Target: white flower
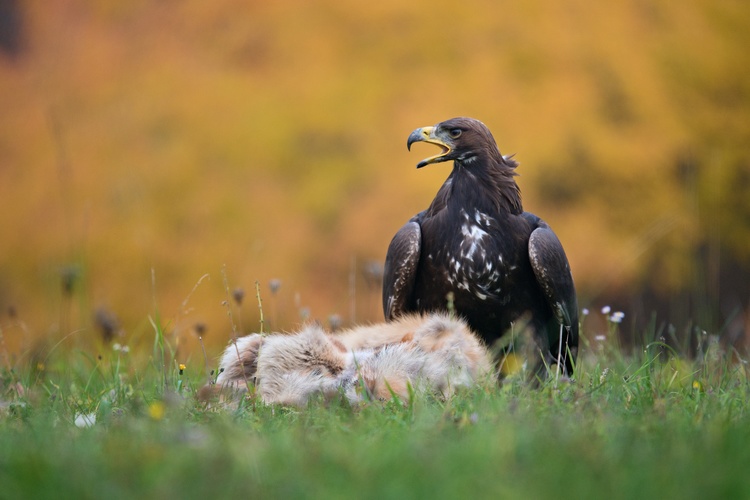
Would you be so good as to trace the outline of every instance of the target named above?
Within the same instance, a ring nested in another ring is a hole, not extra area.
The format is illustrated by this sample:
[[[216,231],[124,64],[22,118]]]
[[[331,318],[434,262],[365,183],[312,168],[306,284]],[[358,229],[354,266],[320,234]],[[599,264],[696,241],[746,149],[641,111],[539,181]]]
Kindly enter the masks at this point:
[[[601,335],[597,335],[594,337],[596,341],[601,342],[605,341],[607,336],[599,334]]]
[[[117,343],[114,343],[112,346],[113,350],[117,352],[121,351],[122,347],[121,344]]]
[[[590,312],[588,308],[583,308],[582,310],[582,314],[583,316],[587,316],[589,313]]]
[[[608,306],[604,306],[601,310],[601,313],[605,315],[609,314],[611,310],[610,306],[606,305]]]
[[[624,317],[625,316],[623,312],[619,311],[617,311],[612,314],[609,318],[610,321],[614,323],[621,323]]]
[[[91,413],[89,414],[77,414],[75,418],[75,426],[81,428],[85,428],[90,427],[94,425],[96,421],[96,413]]]

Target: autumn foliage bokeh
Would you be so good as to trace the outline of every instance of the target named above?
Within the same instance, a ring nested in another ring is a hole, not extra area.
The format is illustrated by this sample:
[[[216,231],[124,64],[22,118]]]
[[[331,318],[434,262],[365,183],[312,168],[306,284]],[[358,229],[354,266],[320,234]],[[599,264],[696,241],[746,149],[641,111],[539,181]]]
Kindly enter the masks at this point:
[[[102,310],[116,318],[118,336],[149,335],[149,318],[158,309],[174,329],[188,331],[200,324],[209,342],[225,343],[231,328],[228,310],[242,317],[244,331],[258,327],[255,281],[259,282],[267,322],[286,329],[306,316],[326,322],[331,314],[351,322],[380,320],[378,271],[393,233],[413,214],[426,207],[451,168],[445,163],[416,171],[416,162],[435,152],[426,146],[405,150],[409,131],[458,115],[477,117],[490,127],[503,154],[515,154],[525,207],[551,223],[567,249],[583,307],[620,306],[628,320],[646,320],[657,310],[660,321],[731,333],[733,342],[746,333],[750,255],[750,9],[746,2],[589,1],[529,2],[382,0],[377,2],[307,1],[0,1],[0,306],[4,324],[19,320],[32,335],[61,337],[74,330],[94,332]],[[232,290],[245,290],[243,304],[231,301]],[[273,294],[267,285],[274,278],[282,284]]]

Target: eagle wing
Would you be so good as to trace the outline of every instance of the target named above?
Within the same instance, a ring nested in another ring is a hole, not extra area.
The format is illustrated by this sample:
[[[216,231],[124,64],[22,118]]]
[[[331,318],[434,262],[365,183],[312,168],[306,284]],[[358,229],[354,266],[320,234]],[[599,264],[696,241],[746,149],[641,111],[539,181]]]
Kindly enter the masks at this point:
[[[570,349],[570,353],[560,352],[570,373],[572,368],[570,358],[575,359],[578,345],[578,313],[575,289],[568,261],[561,243],[555,234],[547,224],[539,219],[537,228],[532,232],[529,240],[528,249],[531,265],[537,281],[557,321],[563,328],[548,329],[550,350],[553,355],[557,355],[560,348],[560,341],[562,336],[562,346],[566,346]]]
[[[421,250],[421,228],[415,217],[401,227],[392,240],[389,246],[384,267],[383,286],[383,306],[386,322],[406,313],[413,311],[412,297]]]

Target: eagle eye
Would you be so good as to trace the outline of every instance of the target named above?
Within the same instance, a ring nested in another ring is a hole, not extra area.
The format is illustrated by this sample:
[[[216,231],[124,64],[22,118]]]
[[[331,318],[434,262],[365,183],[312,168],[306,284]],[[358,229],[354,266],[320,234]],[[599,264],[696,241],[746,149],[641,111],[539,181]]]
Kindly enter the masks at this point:
[[[448,131],[451,138],[455,139],[461,136],[462,132],[462,130],[458,128],[454,128]]]

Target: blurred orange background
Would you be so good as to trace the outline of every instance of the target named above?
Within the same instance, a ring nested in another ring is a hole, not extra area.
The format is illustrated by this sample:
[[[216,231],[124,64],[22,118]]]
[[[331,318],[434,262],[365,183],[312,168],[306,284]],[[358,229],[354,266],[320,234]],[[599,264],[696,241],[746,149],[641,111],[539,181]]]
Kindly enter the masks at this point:
[[[416,170],[416,162],[434,151],[416,146],[410,154],[404,145],[411,130],[463,114],[487,123],[504,154],[515,154],[525,208],[550,222],[568,251],[582,306],[596,311],[605,304],[624,311],[634,330],[656,315],[656,323],[690,335],[697,327],[741,343],[748,330],[750,243],[750,4],[740,1],[583,1],[529,2],[386,0],[376,2],[306,1],[242,2],[235,0],[44,2],[0,0],[0,320],[7,349],[16,352],[36,339],[86,338],[110,327],[120,343],[154,336],[149,320],[158,311],[166,327],[188,350],[195,349],[196,329],[214,351],[227,341],[233,322],[242,331],[259,329],[255,282],[259,282],[266,328],[289,329],[305,318],[348,323],[381,319],[379,270],[392,235],[410,216],[426,207],[451,169],[447,163]],[[236,288],[245,292],[241,303],[231,297]]]

